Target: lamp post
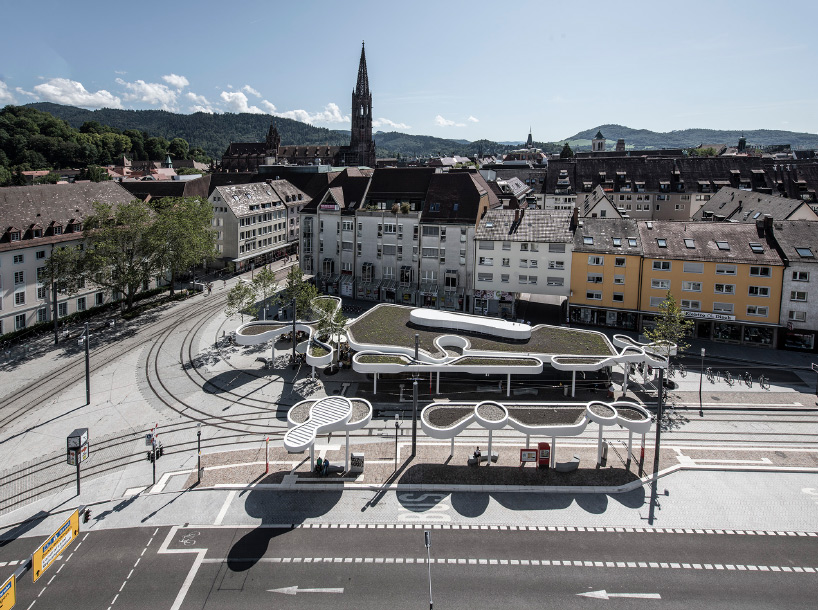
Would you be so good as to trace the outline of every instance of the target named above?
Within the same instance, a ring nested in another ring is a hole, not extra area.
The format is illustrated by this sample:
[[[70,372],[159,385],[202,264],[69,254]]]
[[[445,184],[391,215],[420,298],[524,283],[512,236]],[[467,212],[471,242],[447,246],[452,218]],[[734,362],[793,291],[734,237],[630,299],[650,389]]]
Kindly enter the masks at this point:
[[[197,423],[197,484],[201,484],[201,475],[202,471],[201,464],[201,423]]]
[[[653,474],[655,480],[659,469],[660,445],[660,440],[663,410],[664,378],[664,368],[659,368],[659,385],[657,407],[657,421],[655,439],[655,449],[653,465]]]
[[[413,408],[412,431],[412,457],[416,457],[417,431],[418,401],[418,378],[416,374],[413,380]]]
[[[84,334],[79,340],[79,344],[84,344],[85,358],[85,368],[86,390],[86,405],[90,405],[90,366],[89,343],[89,326],[88,322],[85,322],[84,327]]]
[[[705,356],[705,352],[706,352],[705,348],[701,348],[701,357],[700,374],[699,393],[700,411],[700,415],[703,415],[702,396],[702,385],[704,373],[703,361]]]
[[[293,320],[292,323],[292,332],[293,350],[292,359],[294,368],[296,365],[296,300],[297,299],[293,298],[291,303]]]
[[[430,610],[433,610],[432,586],[431,575],[431,571],[430,548],[431,544],[430,535],[430,531],[424,531],[425,544],[427,551],[428,581],[429,579],[429,596]]]
[[[394,469],[397,470],[398,452],[398,432],[400,425],[400,415],[396,412],[394,421],[395,427],[395,465]]]

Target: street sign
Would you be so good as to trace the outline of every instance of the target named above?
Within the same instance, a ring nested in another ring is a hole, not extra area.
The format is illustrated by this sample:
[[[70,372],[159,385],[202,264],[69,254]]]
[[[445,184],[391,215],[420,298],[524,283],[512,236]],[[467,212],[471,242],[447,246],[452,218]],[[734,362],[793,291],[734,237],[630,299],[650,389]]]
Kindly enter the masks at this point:
[[[16,603],[16,576],[12,575],[0,588],[0,610],[11,610]]]
[[[32,566],[33,582],[37,581],[62,552],[66,548],[70,545],[77,536],[79,532],[79,514],[78,510],[74,510],[66,521],[39,547],[34,552],[32,556]]]
[[[533,463],[537,461],[537,449],[520,449],[520,463],[523,464],[529,462]]]

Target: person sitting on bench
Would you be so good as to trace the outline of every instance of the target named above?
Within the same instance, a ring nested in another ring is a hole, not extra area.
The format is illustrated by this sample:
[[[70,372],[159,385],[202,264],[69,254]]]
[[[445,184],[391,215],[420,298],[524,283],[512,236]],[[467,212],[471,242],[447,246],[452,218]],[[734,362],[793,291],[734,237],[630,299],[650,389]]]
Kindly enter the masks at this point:
[[[481,452],[479,446],[478,446],[473,454],[474,459],[480,461],[481,456]]]
[[[321,475],[324,476],[328,475],[329,461],[328,459],[324,459],[323,464]]]
[[[315,468],[314,469],[316,473],[320,475],[321,474],[323,469],[323,465],[322,463],[323,461],[321,457],[318,457],[315,464]]]

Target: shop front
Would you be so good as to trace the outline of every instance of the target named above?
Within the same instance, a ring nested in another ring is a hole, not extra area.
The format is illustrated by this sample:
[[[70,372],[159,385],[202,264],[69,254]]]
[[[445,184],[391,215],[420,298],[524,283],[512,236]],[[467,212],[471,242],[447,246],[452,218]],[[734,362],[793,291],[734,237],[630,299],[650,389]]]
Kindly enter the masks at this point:
[[[485,290],[475,290],[474,295],[474,313],[480,315],[495,316],[502,317],[506,319],[513,319],[515,314],[515,293],[499,291]]]
[[[354,276],[350,273],[346,273],[341,275],[340,280],[340,296],[349,298],[353,298],[354,294]]]
[[[614,309],[598,308],[583,306],[572,306],[569,307],[569,319],[571,323],[593,326],[598,326],[629,330],[637,330],[638,313],[634,311],[626,311]]]
[[[357,284],[357,298],[363,300],[376,301],[380,301],[380,287],[381,281],[379,280],[366,282],[360,281]]]
[[[781,332],[782,338],[782,343],[781,347],[787,349],[807,351],[816,351],[815,331],[796,329],[792,329],[791,326]]]
[[[394,279],[384,279],[381,284],[380,289],[380,294],[382,302],[396,304],[396,290],[397,284]]]
[[[339,295],[339,284],[340,276],[337,274],[322,274],[318,279],[318,287],[320,292],[329,295]]]
[[[441,309],[457,311],[464,311],[464,288],[445,288],[442,297],[440,297],[441,305]]]
[[[438,292],[439,288],[436,283],[428,282],[424,282],[420,285],[418,294],[419,298],[418,306],[426,308],[439,308]]]
[[[418,288],[417,284],[405,284],[397,287],[396,292],[396,302],[403,305],[416,305],[415,301]]]
[[[772,348],[776,346],[777,340],[778,326],[774,324],[749,323],[737,320],[734,315],[701,312],[685,311],[685,318],[694,319],[693,336],[698,339],[712,340],[717,342],[750,345]],[[654,315],[644,315],[642,321],[642,329],[654,327]]]

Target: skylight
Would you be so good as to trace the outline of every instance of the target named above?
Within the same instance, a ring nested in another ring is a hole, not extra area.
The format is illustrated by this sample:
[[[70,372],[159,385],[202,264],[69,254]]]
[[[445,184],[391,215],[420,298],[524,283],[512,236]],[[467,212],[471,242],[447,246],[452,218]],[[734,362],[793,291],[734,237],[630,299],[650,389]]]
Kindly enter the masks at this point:
[[[749,245],[753,253],[760,254],[764,252],[762,245],[759,243],[754,242],[750,242]]]
[[[694,249],[695,247],[695,243],[694,239],[686,238],[684,241],[685,246],[690,249]]]
[[[730,250],[730,246],[728,242],[724,241],[716,241],[716,244],[719,250],[723,250],[728,251]]]
[[[592,236],[585,236],[584,238],[583,236],[583,241],[584,245],[592,245],[594,244],[594,240]]]
[[[753,216],[753,219],[757,219],[761,214],[761,211],[758,211],[760,212],[756,212]]]
[[[617,247],[621,247],[621,238],[617,237],[614,237],[612,238],[613,246]]]
[[[663,238],[658,238],[656,239],[658,247],[662,248],[666,248],[667,246],[667,240]]]
[[[628,243],[629,247],[637,247],[637,242],[636,238],[630,237],[628,239]]]
[[[815,256],[810,248],[796,248],[796,252],[802,257],[807,258],[812,258]]]

